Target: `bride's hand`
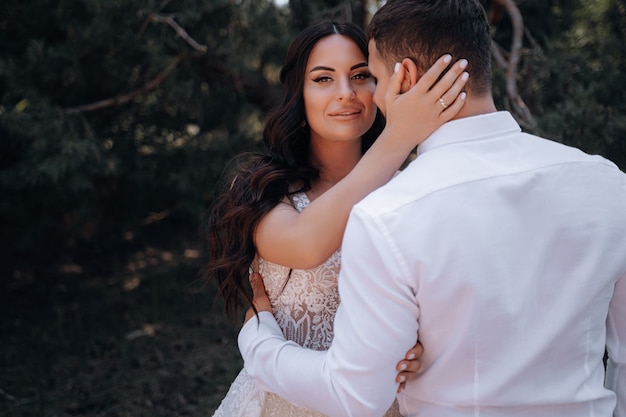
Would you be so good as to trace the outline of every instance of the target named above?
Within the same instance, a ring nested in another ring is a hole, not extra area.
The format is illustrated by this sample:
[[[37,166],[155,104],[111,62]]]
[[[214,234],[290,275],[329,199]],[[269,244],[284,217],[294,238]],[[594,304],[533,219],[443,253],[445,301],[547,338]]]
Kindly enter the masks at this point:
[[[451,55],[444,55],[420,77],[418,68],[411,59],[405,59],[397,64],[389,81],[382,106],[378,103],[386,118],[386,130],[393,141],[401,146],[406,145],[413,148],[423,141],[442,125],[456,116],[465,103],[466,93],[462,91],[469,77],[468,73],[464,71],[467,66],[467,60],[463,59],[457,61],[442,77],[441,75],[448,67],[451,60]]]
[[[271,304],[266,292],[264,285],[263,280],[261,276],[258,272],[254,272],[250,274],[250,282],[253,292],[253,304],[257,311],[258,312],[267,311],[272,312]],[[245,317],[244,324],[248,322],[256,314],[252,307],[247,310]]]
[[[418,340],[415,345],[407,352],[404,359],[398,362],[396,369],[399,371],[395,381],[400,384],[397,391],[399,393],[405,389],[406,381],[414,378],[422,365],[419,360],[423,354],[423,347]]]

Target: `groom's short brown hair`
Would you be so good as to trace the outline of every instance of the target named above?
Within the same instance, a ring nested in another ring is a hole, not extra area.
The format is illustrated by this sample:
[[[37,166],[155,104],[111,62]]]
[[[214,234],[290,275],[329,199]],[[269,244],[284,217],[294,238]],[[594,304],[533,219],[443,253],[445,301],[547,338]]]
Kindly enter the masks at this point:
[[[471,75],[467,90],[477,95],[491,94],[491,41],[489,24],[484,9],[478,0],[389,0],[374,15],[367,29],[367,37],[375,41],[378,52],[389,67],[407,57],[412,59],[418,67],[425,71],[443,54],[450,53],[454,60],[465,58],[469,61],[468,71]]]

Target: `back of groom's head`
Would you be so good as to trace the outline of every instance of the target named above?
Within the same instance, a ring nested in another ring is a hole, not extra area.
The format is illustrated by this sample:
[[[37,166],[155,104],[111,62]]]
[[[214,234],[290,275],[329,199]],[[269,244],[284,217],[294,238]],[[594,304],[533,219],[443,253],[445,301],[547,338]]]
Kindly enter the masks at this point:
[[[377,50],[389,68],[395,63],[409,56],[421,70],[425,71],[443,54],[450,53],[454,59],[466,58],[469,63],[468,70],[471,76],[467,89],[476,95],[491,94],[491,41],[489,24],[484,9],[478,0],[389,0],[375,14],[367,29],[368,38],[375,41]]]

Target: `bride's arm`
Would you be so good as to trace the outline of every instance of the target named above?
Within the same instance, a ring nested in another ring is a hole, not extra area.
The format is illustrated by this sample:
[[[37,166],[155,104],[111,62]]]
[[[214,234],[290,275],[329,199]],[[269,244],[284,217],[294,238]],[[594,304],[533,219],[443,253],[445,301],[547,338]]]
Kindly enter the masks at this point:
[[[289,204],[279,204],[262,219],[255,233],[255,244],[261,257],[278,264],[298,269],[309,269],[322,263],[339,248],[350,211],[354,205],[372,191],[385,183],[391,178],[414,148],[444,123],[456,115],[464,103],[465,93],[460,93],[468,77],[461,75],[465,67],[462,60],[456,63],[440,80],[436,81],[449,64],[450,57],[446,56],[439,59],[407,93],[400,94],[405,72],[396,70],[390,79],[385,98],[385,105],[387,112],[387,125],[379,137],[348,175],[316,199],[300,213]],[[439,100],[443,97],[449,106],[444,109]]]

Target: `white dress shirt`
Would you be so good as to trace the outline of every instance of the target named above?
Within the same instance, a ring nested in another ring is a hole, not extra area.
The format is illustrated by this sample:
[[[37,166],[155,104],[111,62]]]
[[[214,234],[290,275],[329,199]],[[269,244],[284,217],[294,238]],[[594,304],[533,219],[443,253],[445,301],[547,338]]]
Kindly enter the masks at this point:
[[[418,158],[388,184],[375,191],[353,208],[344,237],[339,285],[341,303],[335,319],[335,338],[328,352],[310,351],[284,339],[270,312],[260,314],[260,323],[254,318],[243,327],[238,338],[247,372],[264,386],[291,402],[333,416],[381,416],[394,400],[396,363],[414,343],[417,331],[425,350],[421,371],[398,398],[403,415],[426,417],[506,416],[525,417],[626,417],[626,175],[608,160],[523,132],[508,112],[500,112],[448,122],[418,148]],[[606,346],[609,356],[606,380],[602,359]]]

